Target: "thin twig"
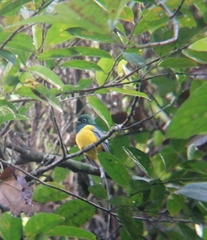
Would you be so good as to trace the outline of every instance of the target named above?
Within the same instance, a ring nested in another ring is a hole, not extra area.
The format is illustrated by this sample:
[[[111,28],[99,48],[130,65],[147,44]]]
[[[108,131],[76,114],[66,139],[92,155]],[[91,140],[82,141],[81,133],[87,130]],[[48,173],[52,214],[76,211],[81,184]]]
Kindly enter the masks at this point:
[[[59,127],[57,123],[55,115],[54,110],[55,109],[51,108],[51,117],[54,125],[57,131],[59,139],[61,149],[63,154],[63,158],[65,158],[67,154],[67,152],[64,145],[62,137],[60,131]]]

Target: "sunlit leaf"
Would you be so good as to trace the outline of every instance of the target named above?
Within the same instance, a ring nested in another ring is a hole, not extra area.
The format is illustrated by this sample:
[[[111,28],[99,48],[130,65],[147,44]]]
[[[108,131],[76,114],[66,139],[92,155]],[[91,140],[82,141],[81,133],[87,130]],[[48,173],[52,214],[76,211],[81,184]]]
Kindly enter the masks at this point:
[[[98,84],[100,85],[104,84],[106,80],[108,77],[108,75],[114,64],[114,60],[112,59],[105,58],[101,58],[98,62],[98,64],[103,70],[104,71],[100,71],[96,72],[96,79]]]
[[[192,59],[197,62],[201,64],[207,64],[207,55],[205,51],[196,51],[189,49],[184,50],[182,51],[184,55],[185,55],[191,59]]]
[[[190,49],[197,51],[202,51],[206,52],[207,50],[207,37],[200,39],[194,43],[189,46],[189,50]]]

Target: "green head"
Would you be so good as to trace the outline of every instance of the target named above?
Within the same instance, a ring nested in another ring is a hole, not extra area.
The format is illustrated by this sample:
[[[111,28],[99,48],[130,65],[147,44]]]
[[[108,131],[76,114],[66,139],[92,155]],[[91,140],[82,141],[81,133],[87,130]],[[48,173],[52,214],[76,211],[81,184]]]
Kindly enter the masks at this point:
[[[88,125],[92,125],[96,126],[96,124],[94,120],[95,119],[92,119],[88,114],[84,114],[80,116],[79,116],[76,127],[76,133],[78,133],[84,126]]]

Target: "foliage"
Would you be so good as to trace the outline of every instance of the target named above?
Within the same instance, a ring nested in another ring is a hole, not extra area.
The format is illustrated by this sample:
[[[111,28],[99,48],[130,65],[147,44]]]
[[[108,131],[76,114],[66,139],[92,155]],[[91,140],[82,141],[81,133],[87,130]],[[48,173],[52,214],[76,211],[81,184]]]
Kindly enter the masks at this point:
[[[0,41],[1,82],[0,117],[0,133],[1,139],[0,152],[2,173],[0,177],[0,203],[2,213],[0,217],[0,236],[4,239],[69,239],[159,239],[207,239],[207,230],[205,224],[207,216],[207,170],[206,155],[207,129],[206,124],[207,86],[206,82],[207,48],[206,26],[207,20],[206,0],[145,1],[129,0],[76,0],[72,1],[26,0],[8,1],[0,1],[1,28]],[[99,170],[94,168],[87,162],[82,162],[85,150],[79,151],[75,143],[75,120],[81,113],[88,113],[93,116],[101,129],[106,132],[105,136],[109,141],[111,153],[100,153],[99,160],[107,174],[108,189],[100,183]]]

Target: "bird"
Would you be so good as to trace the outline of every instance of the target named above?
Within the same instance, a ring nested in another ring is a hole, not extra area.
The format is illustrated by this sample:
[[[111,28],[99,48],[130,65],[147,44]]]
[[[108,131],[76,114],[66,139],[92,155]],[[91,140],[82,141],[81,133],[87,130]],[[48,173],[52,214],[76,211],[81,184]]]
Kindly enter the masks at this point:
[[[90,116],[87,114],[83,114],[79,116],[79,117],[76,124],[76,142],[79,149],[83,149],[92,144],[96,142],[102,138],[104,134],[103,133],[96,124],[95,120]],[[101,144],[91,149],[84,153],[90,164],[99,169],[101,174],[100,173],[101,178],[105,178],[105,173],[99,162],[98,157],[98,153],[102,151],[109,152],[108,140],[104,140]]]

